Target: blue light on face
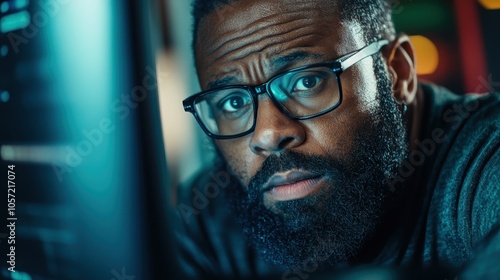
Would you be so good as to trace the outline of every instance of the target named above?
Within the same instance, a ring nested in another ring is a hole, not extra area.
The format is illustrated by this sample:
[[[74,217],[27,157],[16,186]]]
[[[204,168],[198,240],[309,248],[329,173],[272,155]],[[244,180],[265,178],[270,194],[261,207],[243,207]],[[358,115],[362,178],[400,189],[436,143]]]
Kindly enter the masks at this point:
[[[272,84],[270,88],[275,99],[280,102],[286,102],[289,97],[285,94],[286,91],[281,84],[278,85]]]

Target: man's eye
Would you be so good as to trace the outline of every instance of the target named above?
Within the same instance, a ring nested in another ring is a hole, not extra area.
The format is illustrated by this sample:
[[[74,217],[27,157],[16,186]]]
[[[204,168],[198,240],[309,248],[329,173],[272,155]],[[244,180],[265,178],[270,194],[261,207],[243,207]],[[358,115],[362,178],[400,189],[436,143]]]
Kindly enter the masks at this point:
[[[317,76],[309,75],[300,78],[296,81],[293,90],[296,91],[304,91],[309,90],[317,86],[321,79]]]
[[[232,113],[242,109],[250,103],[250,101],[247,97],[240,96],[234,95],[236,96],[231,96],[226,99],[222,102],[221,107],[224,112]]]

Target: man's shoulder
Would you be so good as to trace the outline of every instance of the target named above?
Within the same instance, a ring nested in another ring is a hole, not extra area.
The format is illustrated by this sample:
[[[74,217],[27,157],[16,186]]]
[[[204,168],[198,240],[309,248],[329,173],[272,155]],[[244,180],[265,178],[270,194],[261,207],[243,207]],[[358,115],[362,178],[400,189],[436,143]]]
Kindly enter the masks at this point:
[[[433,161],[432,168],[440,170],[440,174],[447,173],[448,179],[447,183],[452,183],[453,174],[460,176],[462,180],[454,181],[455,184],[473,183],[467,181],[465,175],[475,172],[478,176],[485,171],[484,167],[490,167],[492,162],[498,159],[494,156],[499,153],[500,145],[500,93],[457,95],[443,88],[435,86],[427,86],[429,100],[428,105],[432,108],[427,108],[428,115],[426,136],[432,138],[440,146],[436,151],[436,156]],[[434,135],[442,136],[434,139]],[[440,133],[436,133],[438,129]]]
[[[475,165],[470,163],[488,162],[499,149],[498,145],[500,141],[500,93],[458,95],[438,86],[427,86],[427,102],[424,138],[426,137],[439,147],[433,160],[434,168],[441,167],[455,169],[449,171],[457,171],[458,166],[464,167],[458,169],[466,171]]]
[[[498,171],[500,160],[500,95],[496,93],[479,95],[456,95],[443,89],[434,87],[431,95],[433,107],[430,113],[434,119],[432,129],[429,135],[440,135],[442,140],[431,163],[425,167],[428,188],[432,190],[427,225],[427,248],[435,248],[438,252],[427,251],[428,255],[438,255],[456,265],[462,264],[472,257],[474,249],[499,223],[498,217],[500,209],[500,177]],[[430,244],[436,244],[437,248]]]
[[[444,128],[448,127],[454,130],[458,130],[463,125],[467,123],[473,123],[482,126],[498,126],[500,119],[500,93],[476,94],[467,94],[459,95],[450,91],[445,88],[430,84],[423,85],[426,102],[426,107],[425,109],[427,125],[434,126],[440,126]],[[468,127],[469,130],[474,127]]]
[[[448,159],[448,163],[458,163],[468,161],[477,161],[482,159],[488,161],[497,150],[500,139],[500,93],[457,95],[443,88],[433,86],[433,94],[429,95],[433,108],[427,109],[431,112],[430,114],[434,119],[428,122],[433,130],[442,129],[444,134],[441,154],[441,158]],[[453,158],[457,158],[456,162]]]

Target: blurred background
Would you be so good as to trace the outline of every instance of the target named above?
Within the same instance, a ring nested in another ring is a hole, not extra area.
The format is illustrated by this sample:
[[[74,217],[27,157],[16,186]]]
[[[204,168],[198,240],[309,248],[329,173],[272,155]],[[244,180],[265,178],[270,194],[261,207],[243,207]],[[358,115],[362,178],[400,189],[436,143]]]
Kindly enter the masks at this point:
[[[182,100],[200,90],[195,72],[191,49],[191,0],[114,1],[107,0],[0,0],[0,176],[7,177],[8,165],[15,165],[16,273],[8,271],[7,255],[10,250],[6,203],[0,203],[0,279],[175,279],[176,267],[172,262],[169,222],[172,208],[176,208],[176,188],[213,160],[210,141],[198,127],[193,117],[183,111]],[[392,5],[397,30],[410,34],[416,50],[419,79],[443,85],[458,93],[500,91],[500,38],[497,34],[500,18],[500,0],[393,0]],[[7,199],[7,185],[1,196]]]
[[[158,79],[169,79],[169,74],[157,72],[155,58],[163,45],[160,1],[110,0],[1,0],[0,5],[0,176],[2,182],[0,228],[0,279],[164,279],[175,276],[175,266],[170,258],[171,250],[167,211],[169,200],[167,191],[169,187],[158,100]],[[16,191],[8,193],[11,202],[7,203],[8,188]],[[15,223],[15,227],[7,228],[9,223]]]

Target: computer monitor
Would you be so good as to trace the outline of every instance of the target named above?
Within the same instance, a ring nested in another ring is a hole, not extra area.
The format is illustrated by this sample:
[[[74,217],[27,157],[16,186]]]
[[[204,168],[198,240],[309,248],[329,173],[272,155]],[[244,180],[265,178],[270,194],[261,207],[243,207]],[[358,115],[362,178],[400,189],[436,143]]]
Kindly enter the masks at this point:
[[[0,235],[0,279],[159,279],[176,273],[169,255],[167,204],[169,200],[167,190],[168,178],[161,131],[157,94],[157,80],[161,73],[156,73],[154,58],[158,12],[155,1],[47,0],[39,1],[17,0],[1,0],[0,5],[0,171],[4,185],[2,197],[10,199],[9,203],[2,203]]]

